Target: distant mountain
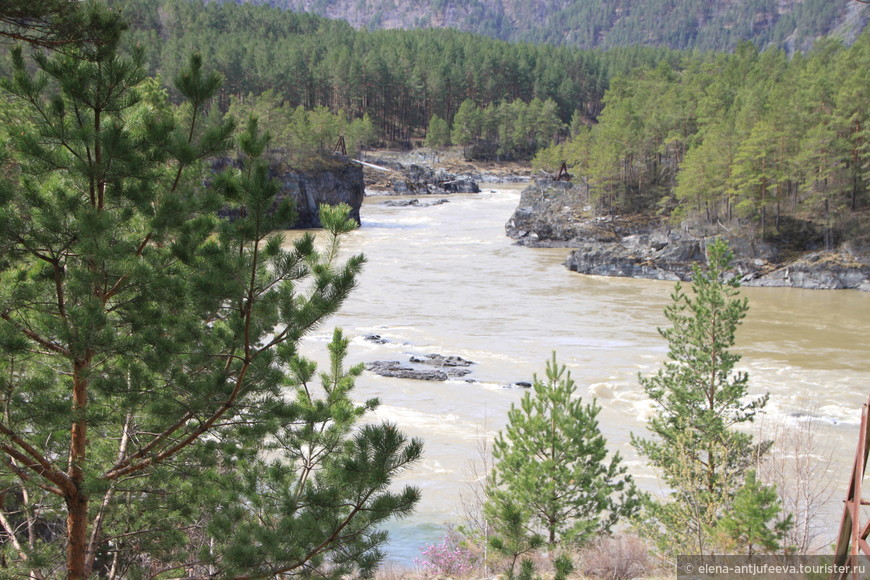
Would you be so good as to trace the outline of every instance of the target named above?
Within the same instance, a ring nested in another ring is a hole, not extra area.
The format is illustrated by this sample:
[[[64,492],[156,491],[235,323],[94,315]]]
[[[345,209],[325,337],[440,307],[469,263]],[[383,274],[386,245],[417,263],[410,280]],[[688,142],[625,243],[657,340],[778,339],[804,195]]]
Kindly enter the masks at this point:
[[[833,35],[850,44],[870,19],[870,6],[854,0],[501,0],[232,0],[254,2],[348,21],[353,27],[376,29],[445,27],[483,34],[504,40],[521,41],[590,48],[642,45],[680,49],[729,50],[748,39],[760,47],[772,45],[784,48],[790,52],[806,50],[818,37]]]

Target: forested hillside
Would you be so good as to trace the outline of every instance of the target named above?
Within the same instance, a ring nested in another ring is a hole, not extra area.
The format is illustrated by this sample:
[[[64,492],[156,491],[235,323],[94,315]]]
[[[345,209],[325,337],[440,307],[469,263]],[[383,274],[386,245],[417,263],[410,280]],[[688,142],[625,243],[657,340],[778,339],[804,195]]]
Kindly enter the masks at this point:
[[[738,219],[758,225],[765,236],[777,235],[793,217],[810,216],[824,227],[830,245],[836,235],[846,236],[867,204],[870,158],[867,129],[870,106],[870,40],[865,32],[851,47],[830,39],[819,42],[806,55],[742,44],[732,53],[691,53],[639,47],[596,51],[501,41],[451,30],[397,31],[357,31],[345,23],[263,6],[159,0],[122,0],[132,22],[131,41],[145,48],[153,70],[165,79],[174,78],[188,54],[197,51],[226,78],[219,105],[242,116],[252,111],[267,116],[279,143],[301,150],[327,146],[341,133],[355,146],[369,143],[404,144],[426,137],[431,145],[459,144],[471,155],[495,158],[527,157],[552,144],[538,159],[539,166],[553,170],[566,160],[575,174],[588,178],[594,195],[606,211],[654,211],[698,216],[711,223]]]
[[[360,29],[447,27],[483,34],[504,40],[538,42],[586,48],[605,48],[633,45],[666,47],[677,49],[732,50],[744,39],[762,47],[771,45],[791,50],[806,50],[818,37],[834,34],[850,42],[866,23],[870,10],[855,0],[741,0],[706,2],[694,0],[433,0],[398,1],[393,0],[256,0],[278,7],[346,20]]]
[[[277,145],[308,149],[312,143],[332,145],[339,133],[359,145],[366,143],[407,146],[426,137],[430,120],[441,119],[449,126],[465,101],[487,112],[484,122],[490,139],[485,148],[479,139],[474,149],[480,154],[503,158],[527,157],[560,136],[563,127],[573,119],[591,122],[599,114],[609,77],[666,59],[675,63],[683,56],[671,50],[628,46],[603,52],[530,44],[513,44],[473,34],[441,29],[418,31],[357,31],[346,23],[261,5],[169,0],[109,0],[131,24],[125,39],[127,46],[143,49],[150,71],[169,87],[191,53],[200,53],[205,63],[225,78],[216,103],[223,113],[231,109],[243,116],[248,112],[272,110],[270,121]],[[544,134],[532,128],[533,123],[552,128]],[[7,68],[9,59],[0,59],[0,70]]]
[[[870,33],[866,32],[849,48],[832,41],[819,42],[809,54],[789,59],[782,51],[759,51],[751,45],[742,45],[735,53],[692,56],[675,69],[665,62],[613,80],[605,98],[605,107],[594,126],[575,127],[572,139],[538,154],[537,165],[555,170],[565,160],[574,174],[588,179],[601,210],[613,213],[655,212],[723,227],[757,226],[760,236],[830,248],[843,240],[866,236],[870,188]]]
[[[827,246],[855,232],[867,205],[870,179],[870,65],[870,41],[866,32],[850,46],[831,39],[820,41],[806,54],[742,44],[732,53],[683,52],[641,47],[596,51],[501,41],[451,30],[383,31],[354,30],[348,23],[252,4],[182,2],[171,0],[117,0],[132,24],[128,42],[144,48],[151,70],[167,82],[177,76],[189,54],[197,52],[226,78],[217,105],[241,119],[253,112],[267,120],[279,146],[296,152],[329,148],[341,134],[353,149],[368,145],[408,145],[425,139],[431,146],[462,145],[469,156],[497,159],[528,158],[540,150],[537,165],[554,171],[565,160],[575,175],[587,178],[600,208],[612,212],[657,212],[715,223],[738,220],[757,225],[765,238],[781,234],[806,216],[823,228]]]
[[[226,111],[232,98],[243,99],[271,90],[286,107],[312,109],[321,106],[355,119],[368,113],[384,143],[408,142],[414,137],[422,137],[433,114],[450,122],[467,98],[482,107],[507,102],[553,101],[560,122],[568,123],[576,111],[589,120],[601,111],[601,100],[610,75],[679,55],[659,49],[639,48],[619,49],[606,54],[544,45],[514,44],[450,30],[402,31],[357,31],[345,23],[263,6],[161,0],[116,0],[132,23],[128,43],[144,48],[151,70],[167,81],[175,77],[190,53],[200,52],[205,62],[225,76],[219,105]]]

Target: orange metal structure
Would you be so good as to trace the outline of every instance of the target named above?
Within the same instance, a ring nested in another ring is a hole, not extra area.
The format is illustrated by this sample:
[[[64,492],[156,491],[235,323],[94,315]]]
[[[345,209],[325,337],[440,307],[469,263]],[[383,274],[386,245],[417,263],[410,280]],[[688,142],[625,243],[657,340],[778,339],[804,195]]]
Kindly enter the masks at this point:
[[[861,506],[870,505],[870,503],[862,498],[862,485],[867,466],[868,454],[870,450],[870,431],[868,431],[868,409],[870,409],[870,397],[863,407],[858,444],[847,494],[844,504],[844,509],[838,539],[835,558],[835,565],[844,566],[850,561],[857,562],[859,554],[870,558],[870,546],[867,541],[870,530],[870,519],[863,523]],[[832,579],[844,580],[850,577],[857,578],[855,571],[832,574]]]

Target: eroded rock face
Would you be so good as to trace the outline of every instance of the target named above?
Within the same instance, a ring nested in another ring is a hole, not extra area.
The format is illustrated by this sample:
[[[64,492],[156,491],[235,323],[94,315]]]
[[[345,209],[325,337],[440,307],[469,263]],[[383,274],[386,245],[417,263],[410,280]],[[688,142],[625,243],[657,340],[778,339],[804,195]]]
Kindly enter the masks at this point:
[[[870,291],[870,252],[845,247],[837,251],[806,253],[796,260],[785,261],[782,257],[783,252],[774,244],[720,231],[703,232],[674,227],[654,217],[642,216],[606,216],[590,217],[590,208],[582,206],[588,197],[584,185],[542,181],[528,188],[522,193],[519,206],[506,225],[506,233],[520,244],[532,247],[574,247],[564,263],[571,271],[594,275],[687,281],[691,279],[693,265],[706,262],[706,244],[709,239],[721,236],[727,240],[735,256],[733,265],[744,286],[785,286],[812,289],[837,289],[850,288]],[[808,236],[808,244],[813,244],[813,236]]]
[[[650,247],[631,247],[621,243],[599,244],[586,244],[572,251],[564,263],[570,270],[585,274],[607,276],[690,281],[694,264],[702,264],[706,261],[704,240],[673,242],[660,250]],[[870,292],[870,264],[849,259],[840,252],[813,252],[797,260],[781,264],[758,258],[750,258],[737,254],[733,263],[735,271],[744,286],[774,287],[792,287],[808,289],[857,289]]]
[[[274,206],[275,208],[288,197],[294,201],[297,217],[294,223],[285,225],[290,229],[320,228],[319,210],[320,204],[335,205],[343,203],[348,205],[351,209],[350,217],[360,224],[360,208],[363,202],[365,186],[362,167],[346,158],[336,157],[325,159],[320,163],[312,163],[310,168],[303,171],[287,166],[277,154],[270,164],[270,177],[279,183],[280,187]],[[229,166],[240,166],[238,161],[228,158],[222,158],[212,161],[212,169],[217,172]],[[241,209],[227,209],[220,212],[221,216],[232,219],[241,213]]]
[[[584,217],[582,201],[586,195],[585,188],[564,182],[537,182],[522,192],[518,207],[505,226],[507,236],[517,240],[518,244],[533,247],[572,247],[584,242],[602,243],[618,241],[621,236],[606,219],[590,220]]]
[[[870,262],[857,260],[843,251],[837,252],[813,252],[765,274],[754,272],[747,273],[740,283],[746,286],[775,287],[797,287],[807,289],[856,289],[870,292]]]
[[[319,218],[319,208],[320,204],[335,205],[344,203],[351,207],[350,217],[360,224],[360,210],[364,197],[364,181],[362,169],[359,165],[348,161],[332,164],[320,170],[302,172],[291,169],[283,169],[279,166],[272,167],[273,177],[281,183],[281,191],[278,196],[279,201],[287,196],[294,200],[298,218],[293,228],[322,228]]]
[[[655,262],[653,256],[656,252],[651,249],[632,249],[619,243],[609,243],[605,244],[585,244],[580,248],[571,252],[565,263],[566,267],[573,271],[584,274],[615,277],[627,277],[666,280],[686,280],[691,270],[691,264],[679,263],[669,263],[666,267],[664,264]]]

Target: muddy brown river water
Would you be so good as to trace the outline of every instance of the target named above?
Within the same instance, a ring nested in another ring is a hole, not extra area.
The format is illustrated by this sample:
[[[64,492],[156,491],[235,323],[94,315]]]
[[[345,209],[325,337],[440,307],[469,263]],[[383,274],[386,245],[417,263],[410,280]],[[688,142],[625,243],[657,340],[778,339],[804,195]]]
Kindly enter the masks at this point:
[[[411,564],[422,546],[439,540],[447,523],[460,521],[460,496],[467,493],[480,443],[504,425],[507,410],[523,396],[523,389],[507,389],[503,385],[531,380],[533,373],[543,374],[544,365],[553,352],[569,368],[583,398],[596,397],[602,409],[598,420],[611,448],[620,451],[639,484],[651,493],[662,493],[657,478],[629,446],[629,433],[642,433],[651,407],[637,380],[638,373],[652,373],[666,356],[666,345],[656,329],[666,323],[663,312],[674,284],[669,282],[581,276],[561,266],[569,250],[520,248],[504,235],[504,225],[517,205],[522,185],[484,186],[483,194],[450,196],[448,203],[426,207],[389,207],[383,198],[369,197],[362,209],[362,226],[344,242],[344,252],[363,252],[369,258],[359,285],[339,315],[304,341],[305,353],[325,363],[325,345],[337,325],[352,339],[349,363],[408,359],[410,355],[433,353],[459,356],[476,362],[469,376],[441,383],[385,378],[367,372],[357,383],[357,398],[380,397],[381,405],[376,418],[396,422],[406,433],[425,439],[425,458],[400,480],[420,487],[424,495],[416,514],[391,526],[390,558]],[[834,537],[857,438],[861,407],[870,392],[870,292],[745,288],[751,309],[739,332],[735,350],[743,356],[739,369],[749,372],[752,394],[770,393],[766,426],[810,422],[825,446],[819,457],[837,488],[822,512],[823,526]],[[363,337],[378,333],[387,342],[377,345]]]

